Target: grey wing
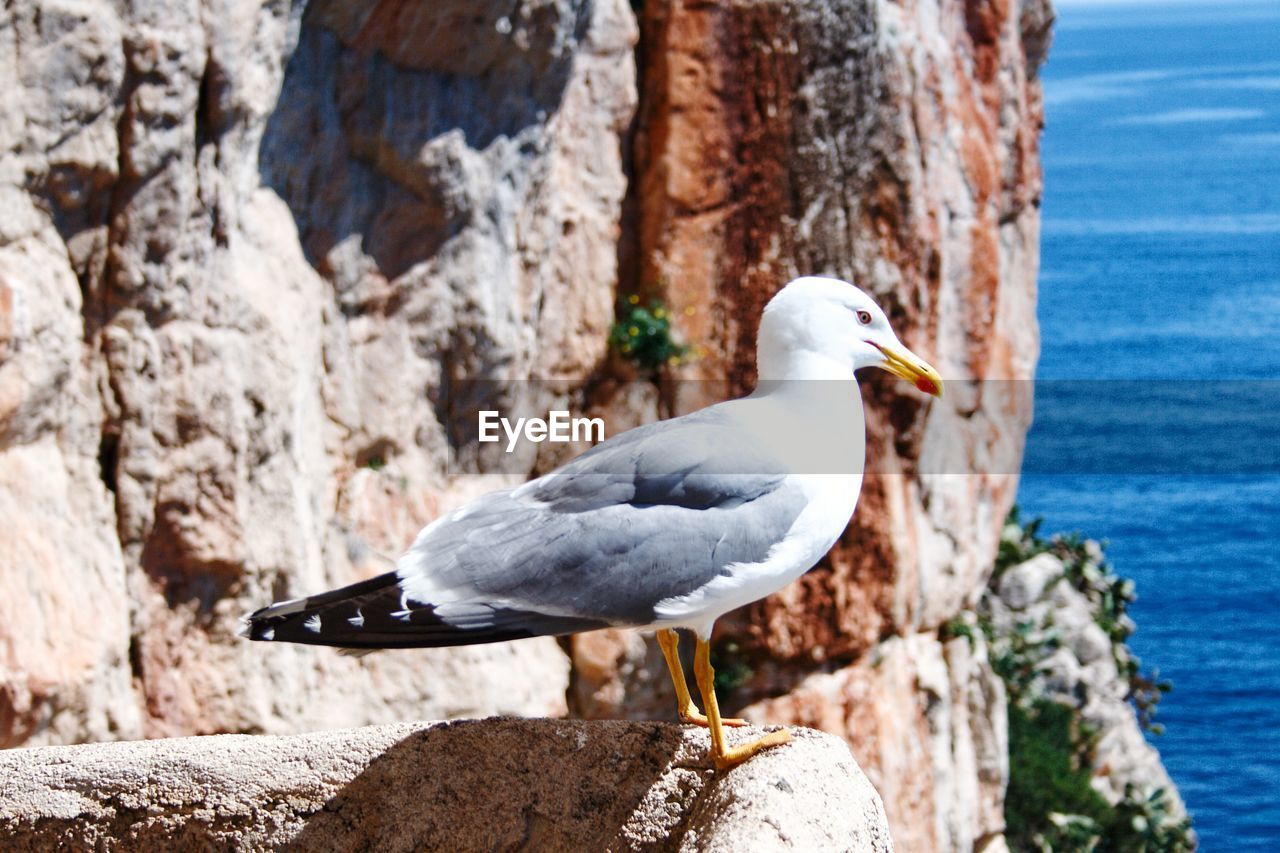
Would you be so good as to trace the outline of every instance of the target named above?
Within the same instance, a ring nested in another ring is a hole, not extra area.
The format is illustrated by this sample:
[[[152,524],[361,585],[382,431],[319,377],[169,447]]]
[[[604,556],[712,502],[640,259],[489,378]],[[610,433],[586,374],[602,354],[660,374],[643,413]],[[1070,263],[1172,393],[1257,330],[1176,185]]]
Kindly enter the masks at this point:
[[[633,430],[600,445],[560,469],[516,489],[490,494],[428,526],[400,562],[397,573],[409,601],[434,607],[436,613],[483,622],[489,609],[623,625],[644,625],[654,620],[654,606],[666,598],[688,594],[722,574],[730,564],[760,561],[784,537],[806,504],[779,461],[768,457],[724,416],[713,409]]]

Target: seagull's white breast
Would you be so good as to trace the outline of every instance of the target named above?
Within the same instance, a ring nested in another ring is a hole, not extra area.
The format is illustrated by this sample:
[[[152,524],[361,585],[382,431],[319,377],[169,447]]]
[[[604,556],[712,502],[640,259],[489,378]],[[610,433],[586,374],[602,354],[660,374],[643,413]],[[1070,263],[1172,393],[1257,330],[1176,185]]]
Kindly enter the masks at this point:
[[[803,384],[798,388],[729,403],[733,415],[794,472],[787,476],[788,486],[800,488],[807,504],[783,536],[760,562],[731,564],[711,582],[690,593],[661,601],[655,608],[658,619],[653,627],[686,627],[707,638],[716,619],[727,612],[775,593],[817,564],[842,534],[853,515],[861,487],[865,453],[865,419],[856,382]]]

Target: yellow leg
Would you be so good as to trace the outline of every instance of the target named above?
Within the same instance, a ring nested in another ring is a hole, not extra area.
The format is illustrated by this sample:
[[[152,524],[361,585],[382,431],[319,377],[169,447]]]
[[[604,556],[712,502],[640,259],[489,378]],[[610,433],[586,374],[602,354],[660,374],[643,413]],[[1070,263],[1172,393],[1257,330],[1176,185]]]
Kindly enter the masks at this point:
[[[679,636],[674,629],[664,629],[657,632],[657,639],[672,678],[677,695],[679,719],[683,722],[704,727],[708,726],[708,719],[696,707],[689,692],[678,653]],[[734,727],[748,725],[746,720],[734,718],[720,720],[723,725]]]
[[[730,768],[747,760],[763,749],[787,743],[792,738],[786,729],[770,732],[758,740],[732,747],[727,746],[714,689],[714,671],[710,662],[710,644],[700,638],[697,642],[694,671],[706,710],[711,739],[712,757],[717,768],[722,770]]]

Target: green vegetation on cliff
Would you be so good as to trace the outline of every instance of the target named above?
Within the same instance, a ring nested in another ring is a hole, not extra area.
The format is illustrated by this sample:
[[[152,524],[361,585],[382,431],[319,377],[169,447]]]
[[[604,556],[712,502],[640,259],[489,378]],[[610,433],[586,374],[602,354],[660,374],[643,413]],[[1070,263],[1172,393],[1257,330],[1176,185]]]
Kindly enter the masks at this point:
[[[633,295],[621,306],[618,319],[610,331],[609,341],[611,346],[628,360],[644,370],[652,371],[669,364],[678,364],[688,354],[688,347],[675,340],[669,311],[663,303],[655,300],[646,307],[640,303],[639,297]]]
[[[1172,687],[1156,675],[1146,675],[1126,642],[1135,627],[1126,610],[1135,599],[1133,582],[1116,575],[1105,558],[1104,547],[1075,535],[1039,537],[1040,520],[1021,523],[1015,507],[1001,543],[995,571],[978,622],[988,644],[993,668],[1005,683],[1008,695],[1010,776],[1005,802],[1006,837],[1011,850],[1048,851],[1115,851],[1119,853],[1170,853],[1195,849],[1190,819],[1182,816],[1163,787],[1146,792],[1127,783],[1118,802],[1112,803],[1093,786],[1093,777],[1102,771],[1096,754],[1100,733],[1085,720],[1082,710],[1048,694],[1043,685],[1046,662],[1062,645],[1051,611],[1036,619],[1020,619],[1000,630],[991,617],[992,601],[1004,572],[1041,554],[1049,553],[1062,564],[1062,575],[1046,584],[1066,583],[1088,602],[1093,620],[1110,642],[1118,677],[1126,681],[1138,722],[1142,729],[1158,734],[1162,729],[1152,721],[1160,697]]]

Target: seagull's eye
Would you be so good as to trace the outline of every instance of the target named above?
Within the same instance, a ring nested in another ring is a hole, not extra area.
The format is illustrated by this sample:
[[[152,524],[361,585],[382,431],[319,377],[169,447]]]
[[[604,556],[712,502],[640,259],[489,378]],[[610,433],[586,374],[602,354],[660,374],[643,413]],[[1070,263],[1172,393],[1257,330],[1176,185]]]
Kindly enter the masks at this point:
[[[870,312],[865,310],[858,310],[856,314],[858,321],[863,325],[869,325],[872,321],[872,316]]]

